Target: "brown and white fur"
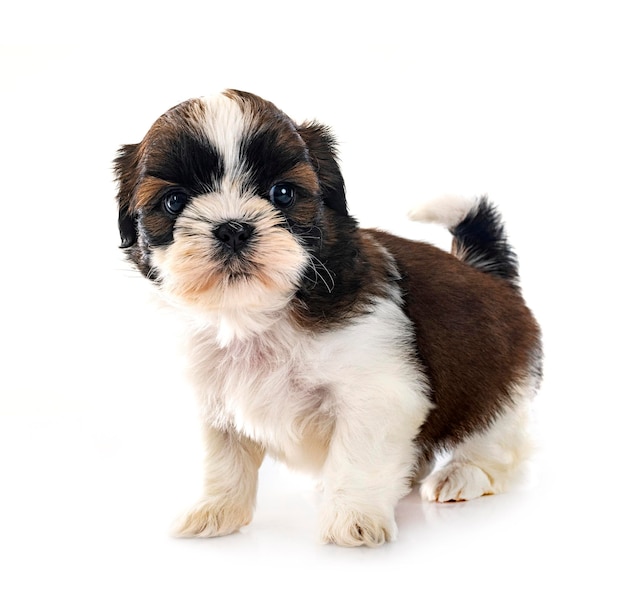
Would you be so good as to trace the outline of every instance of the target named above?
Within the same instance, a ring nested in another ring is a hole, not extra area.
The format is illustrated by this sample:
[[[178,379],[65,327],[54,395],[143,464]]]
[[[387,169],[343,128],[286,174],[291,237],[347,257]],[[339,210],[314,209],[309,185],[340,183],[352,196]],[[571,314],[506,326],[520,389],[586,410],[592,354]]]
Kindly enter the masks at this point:
[[[380,544],[396,537],[394,509],[399,499],[420,481],[423,499],[442,502],[464,500],[504,490],[527,453],[525,425],[528,404],[541,378],[540,330],[519,293],[516,257],[507,243],[499,216],[487,200],[442,199],[412,213],[414,218],[446,224],[454,236],[453,255],[425,243],[409,241],[381,231],[360,229],[348,212],[333,137],[327,128],[313,121],[298,125],[271,103],[249,93],[229,90],[213,98],[186,101],[162,115],[139,144],[123,146],[116,161],[120,234],[129,259],[187,319],[191,376],[201,406],[206,453],[206,473],[202,498],[179,522],[178,533],[184,536],[216,536],[233,532],[252,521],[259,469],[265,454],[318,475],[323,483],[321,540],[347,546]],[[452,452],[450,462],[431,473],[438,451]]]

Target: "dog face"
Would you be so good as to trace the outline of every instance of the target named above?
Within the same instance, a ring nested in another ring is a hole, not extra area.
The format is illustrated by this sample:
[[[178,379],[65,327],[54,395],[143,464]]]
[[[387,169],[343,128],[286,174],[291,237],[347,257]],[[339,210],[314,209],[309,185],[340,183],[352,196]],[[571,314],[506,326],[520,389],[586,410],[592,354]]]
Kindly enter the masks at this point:
[[[325,283],[327,288],[333,278],[321,276],[319,265],[326,226],[337,226],[332,218],[348,218],[342,177],[335,157],[334,140],[323,126],[313,123],[298,126],[271,103],[250,94],[237,91],[229,91],[210,99],[194,99],[183,103],[160,116],[141,143],[122,147],[115,164],[118,181],[119,230],[129,258],[145,276],[157,283],[168,298],[204,314],[246,314],[249,328],[285,307],[299,290]]]

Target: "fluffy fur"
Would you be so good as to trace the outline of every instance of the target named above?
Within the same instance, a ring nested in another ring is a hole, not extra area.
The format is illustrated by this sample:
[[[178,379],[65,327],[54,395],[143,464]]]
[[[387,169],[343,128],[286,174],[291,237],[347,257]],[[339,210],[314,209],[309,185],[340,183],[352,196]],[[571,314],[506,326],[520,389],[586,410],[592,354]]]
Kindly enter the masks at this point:
[[[527,406],[541,379],[540,330],[519,294],[516,258],[505,237],[501,219],[488,200],[442,199],[410,214],[415,218],[445,224],[454,235],[453,255],[426,244],[409,241],[381,231],[360,229],[348,212],[333,138],[328,128],[312,121],[299,126],[271,103],[248,93],[231,90],[210,99],[192,99],[160,116],[141,143],[123,146],[116,161],[120,235],[129,259],[187,319],[190,368],[202,413],[206,450],[206,475],[202,499],[177,524],[180,536],[217,536],[235,531],[252,520],[259,468],[265,453],[322,477],[321,540],[348,546],[377,545],[396,537],[394,509],[399,499],[421,480],[424,499],[435,501],[463,500],[503,491],[526,455],[525,418]],[[451,462],[431,474],[437,452],[450,450]]]

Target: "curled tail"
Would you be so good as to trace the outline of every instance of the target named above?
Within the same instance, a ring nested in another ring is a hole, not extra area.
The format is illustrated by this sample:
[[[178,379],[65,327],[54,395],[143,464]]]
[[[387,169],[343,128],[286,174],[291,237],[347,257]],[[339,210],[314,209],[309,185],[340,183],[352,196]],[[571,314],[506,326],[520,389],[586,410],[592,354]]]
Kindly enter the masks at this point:
[[[519,277],[517,257],[508,242],[501,216],[493,204],[485,196],[475,199],[454,196],[443,196],[411,210],[409,216],[412,220],[417,221],[438,223],[446,226],[453,236],[452,252],[457,258],[481,271],[504,279],[517,286]]]

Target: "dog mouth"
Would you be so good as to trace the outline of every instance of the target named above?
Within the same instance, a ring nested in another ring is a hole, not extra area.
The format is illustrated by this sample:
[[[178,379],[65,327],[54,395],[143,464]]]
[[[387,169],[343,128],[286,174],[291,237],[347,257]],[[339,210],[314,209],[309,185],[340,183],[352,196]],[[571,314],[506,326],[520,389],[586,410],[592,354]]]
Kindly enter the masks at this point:
[[[239,271],[235,271],[231,272],[228,271],[224,273],[224,279],[226,283],[244,282],[248,282],[256,279],[256,275],[250,272]]]
[[[226,282],[230,282],[253,279],[260,272],[259,265],[250,260],[254,250],[251,245],[247,245],[245,249],[237,252],[227,251],[222,250],[217,257],[217,263],[216,267],[218,274],[222,276]]]

